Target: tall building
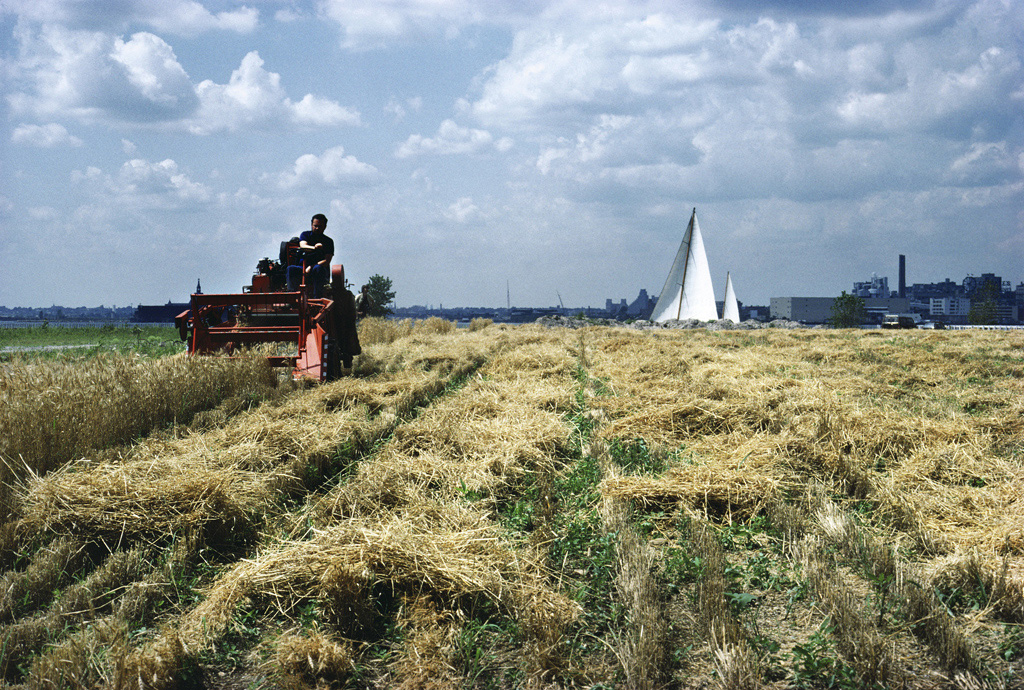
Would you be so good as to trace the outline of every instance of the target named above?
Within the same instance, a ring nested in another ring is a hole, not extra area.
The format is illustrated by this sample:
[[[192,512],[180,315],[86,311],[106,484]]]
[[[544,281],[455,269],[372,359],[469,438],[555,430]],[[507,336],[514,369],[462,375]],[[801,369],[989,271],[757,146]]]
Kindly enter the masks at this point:
[[[965,295],[969,298],[978,300],[985,299],[998,299],[1002,293],[1002,278],[991,273],[986,273],[979,276],[968,276],[963,279],[963,288]]]
[[[854,282],[851,294],[863,298],[888,298],[891,296],[889,290],[887,277],[881,277],[876,274],[873,274],[870,281],[858,282]]]
[[[971,301],[964,297],[943,297],[941,298],[931,298],[929,312],[933,317],[938,316],[967,317],[970,311]]]

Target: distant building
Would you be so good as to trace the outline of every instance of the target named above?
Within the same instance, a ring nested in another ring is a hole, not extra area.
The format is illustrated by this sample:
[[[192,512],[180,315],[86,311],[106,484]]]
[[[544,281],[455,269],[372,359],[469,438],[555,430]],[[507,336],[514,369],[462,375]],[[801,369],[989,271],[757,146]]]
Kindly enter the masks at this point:
[[[871,281],[861,282],[854,282],[851,294],[863,298],[888,298],[891,294],[889,290],[887,277],[880,277],[873,273]]]
[[[897,297],[892,297],[888,298],[868,298],[864,299],[864,304],[868,317],[865,323],[876,323],[881,324],[882,318],[887,314],[907,314],[911,312],[911,300],[907,298],[901,299]]]
[[[963,287],[947,278],[942,283],[916,283],[907,288],[908,296],[915,300],[927,303],[932,298],[963,296]]]
[[[964,297],[944,297],[942,298],[931,298],[929,306],[929,312],[932,317],[962,317],[965,319],[969,314],[971,306],[971,301]],[[943,320],[954,321],[956,320],[943,319]]]
[[[772,319],[783,319],[812,324],[825,324],[832,317],[831,311],[835,298],[829,297],[773,297],[770,301],[770,314]],[[910,300],[897,298],[862,298],[867,316],[865,323],[880,323],[883,316],[889,313],[908,313],[910,309]]]
[[[138,305],[130,321],[138,323],[157,323],[174,322],[175,317],[185,311],[191,308],[190,303],[174,303],[169,301],[164,305]]]
[[[645,289],[641,289],[636,299],[627,306],[626,313],[629,318],[638,319],[647,319],[650,315],[655,305],[656,301],[650,297]]]
[[[770,311],[771,319],[781,319],[816,324],[824,323],[831,317],[831,309],[835,298],[829,297],[771,297],[770,302]]]
[[[750,319],[760,321],[768,321],[771,317],[770,306],[759,305],[745,306],[741,303],[740,306],[740,311],[741,317],[745,320]]]
[[[607,297],[605,304],[605,311],[609,318],[624,319],[648,319],[654,308],[656,301],[650,297],[645,289],[641,289],[637,297],[630,303],[625,299],[615,300]]]
[[[628,306],[627,301],[623,298],[617,302],[612,299],[606,299],[605,310],[609,314],[611,318],[624,318]]]
[[[991,273],[987,273],[980,276],[968,276],[963,279],[963,292],[969,298],[978,300],[987,298],[994,299],[999,297],[1002,292],[1002,278]]]

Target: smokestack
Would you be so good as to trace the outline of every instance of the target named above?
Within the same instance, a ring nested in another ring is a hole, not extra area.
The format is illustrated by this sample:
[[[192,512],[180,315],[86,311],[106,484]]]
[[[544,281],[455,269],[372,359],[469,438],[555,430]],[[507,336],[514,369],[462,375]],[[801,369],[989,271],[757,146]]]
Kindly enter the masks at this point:
[[[905,255],[899,254],[899,283],[898,294],[899,298],[906,298],[906,264]]]

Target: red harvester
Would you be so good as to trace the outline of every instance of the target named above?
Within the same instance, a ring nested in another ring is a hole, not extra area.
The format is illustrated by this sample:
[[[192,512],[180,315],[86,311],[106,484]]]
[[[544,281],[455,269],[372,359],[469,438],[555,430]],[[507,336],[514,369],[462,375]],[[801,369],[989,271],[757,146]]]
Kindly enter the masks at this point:
[[[351,367],[353,358],[361,352],[356,331],[354,296],[345,286],[343,265],[331,265],[331,283],[322,287],[320,298],[313,298],[313,286],[306,283],[306,272],[297,291],[287,291],[285,267],[302,263],[297,238],[281,243],[279,262],[264,258],[259,262],[251,284],[238,294],[191,294],[191,308],[176,317],[175,323],[188,348],[189,355],[204,355],[224,351],[231,355],[235,348],[257,343],[280,342],[296,344],[295,354],[269,356],[268,361],[275,367],[292,366],[294,378],[308,378],[318,381],[333,380],[341,375],[342,369]]]

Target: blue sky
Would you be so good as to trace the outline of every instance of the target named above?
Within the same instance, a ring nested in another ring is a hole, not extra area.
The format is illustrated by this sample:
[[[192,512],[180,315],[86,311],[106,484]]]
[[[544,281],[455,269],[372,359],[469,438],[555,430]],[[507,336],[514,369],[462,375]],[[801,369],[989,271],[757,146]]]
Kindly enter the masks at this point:
[[[238,292],[263,256],[276,256],[279,242],[307,228],[311,214],[324,212],[347,274],[357,284],[376,273],[392,277],[399,305],[504,306],[508,284],[513,305],[594,305],[661,289],[692,208],[697,207],[713,277],[722,292],[729,270],[740,302],[766,305],[772,296],[830,296],[877,272],[896,284],[898,254],[907,255],[909,282],[930,282],[993,271],[1016,284],[1024,280],[1024,8],[1017,0],[875,0],[859,3],[732,0],[625,2],[470,2],[466,0],[206,0],[0,0],[0,262],[0,306],[107,306],[184,300],[200,278],[205,292]]]

